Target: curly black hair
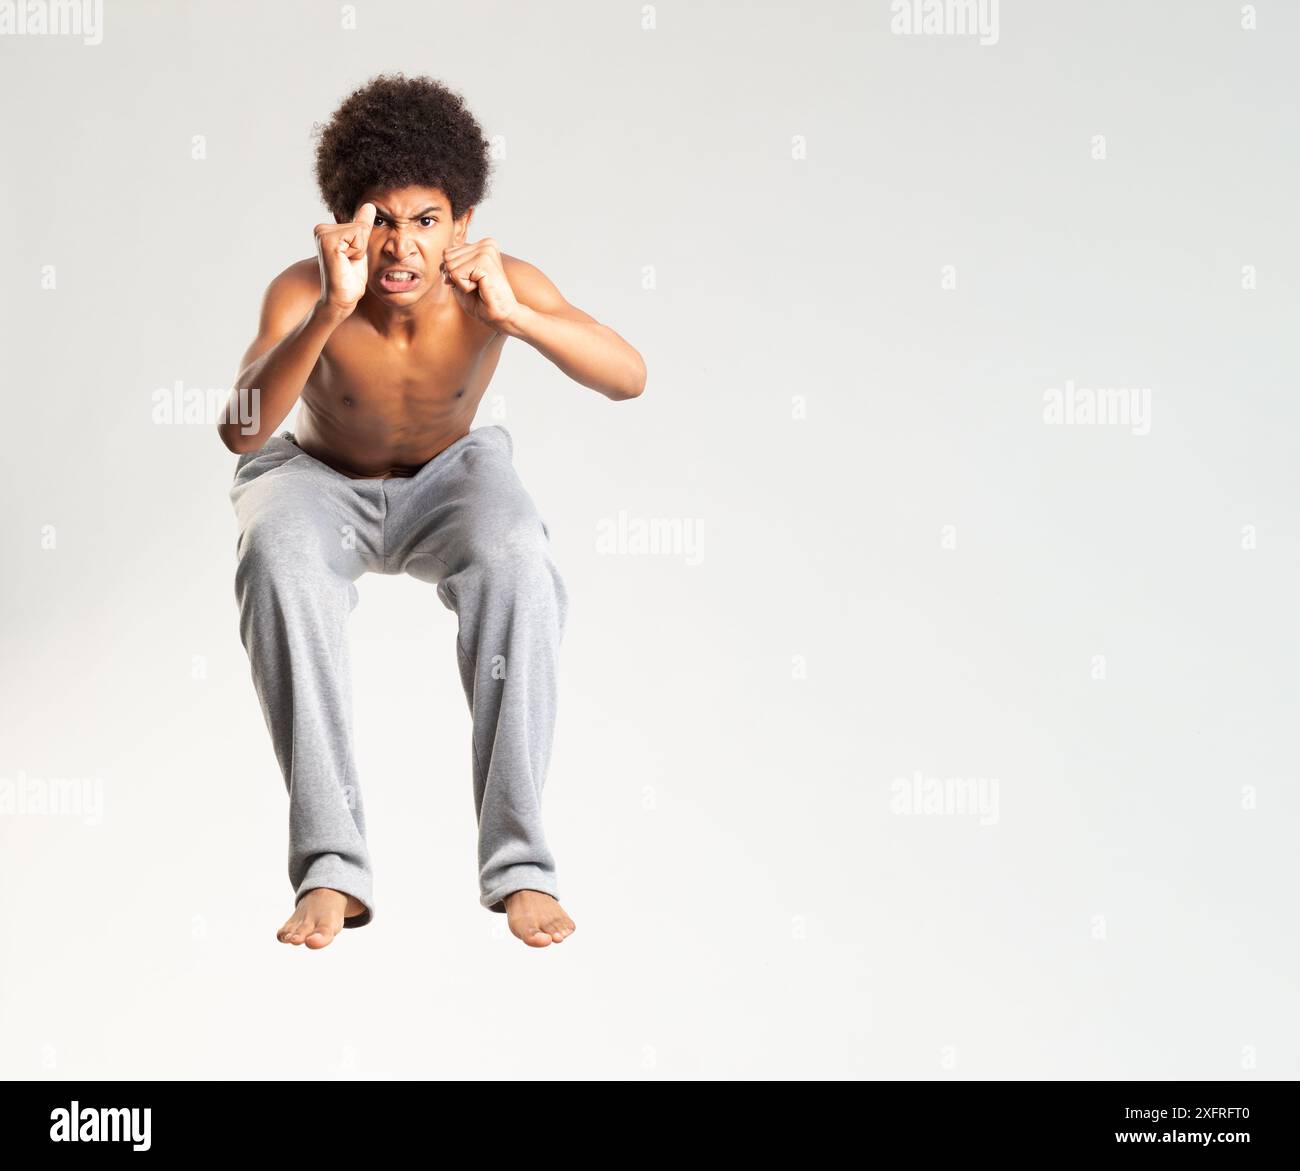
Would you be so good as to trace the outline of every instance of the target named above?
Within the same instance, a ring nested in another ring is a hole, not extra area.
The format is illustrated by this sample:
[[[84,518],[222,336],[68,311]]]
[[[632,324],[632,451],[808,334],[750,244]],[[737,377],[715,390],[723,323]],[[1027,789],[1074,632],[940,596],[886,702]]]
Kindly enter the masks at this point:
[[[480,202],[489,189],[490,144],[460,94],[430,77],[406,78],[402,73],[379,75],[347,96],[326,125],[313,124],[317,138],[316,179],[326,206],[341,221],[351,220],[363,192],[372,187],[422,186],[441,189],[451,202],[453,219]]]

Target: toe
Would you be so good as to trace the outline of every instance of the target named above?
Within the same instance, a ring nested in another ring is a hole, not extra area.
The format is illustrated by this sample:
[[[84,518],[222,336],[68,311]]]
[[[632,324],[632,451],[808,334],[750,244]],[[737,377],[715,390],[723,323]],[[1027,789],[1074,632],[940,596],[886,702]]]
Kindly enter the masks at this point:
[[[310,948],[317,949],[325,946],[331,942],[334,936],[335,932],[326,926],[316,926],[305,938],[305,943]]]

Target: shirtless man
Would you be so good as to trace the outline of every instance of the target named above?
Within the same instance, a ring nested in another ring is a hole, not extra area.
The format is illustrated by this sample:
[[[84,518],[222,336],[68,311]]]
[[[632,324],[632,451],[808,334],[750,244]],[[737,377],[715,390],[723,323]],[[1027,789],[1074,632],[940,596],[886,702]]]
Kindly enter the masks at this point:
[[[313,949],[327,946],[343,927],[365,926],[373,917],[372,874],[351,740],[351,697],[345,621],[359,598],[354,583],[363,572],[405,573],[436,586],[437,598],[458,617],[457,660],[472,717],[472,754],[481,905],[507,915],[511,933],[535,948],[563,941],[576,927],[559,902],[555,864],[543,834],[539,808],[554,730],[557,656],[567,614],[567,593],[551,555],[548,529],[513,468],[513,436],[500,424],[470,428],[508,336],[528,342],[575,381],[615,401],[640,396],[647,378],[643,359],[620,335],[569,303],[539,268],[501,251],[493,238],[467,239],[473,211],[485,192],[490,164],[487,141],[460,97],[435,80],[378,76],[346,99],[320,136],[316,175],[335,222],[315,227],[316,255],[285,268],[266,289],[257,335],[245,354],[219,435],[239,458],[230,494],[239,526],[236,584],[241,636],[290,800],[289,874],[297,905],[276,938]],[[301,398],[296,432],[275,431]]]

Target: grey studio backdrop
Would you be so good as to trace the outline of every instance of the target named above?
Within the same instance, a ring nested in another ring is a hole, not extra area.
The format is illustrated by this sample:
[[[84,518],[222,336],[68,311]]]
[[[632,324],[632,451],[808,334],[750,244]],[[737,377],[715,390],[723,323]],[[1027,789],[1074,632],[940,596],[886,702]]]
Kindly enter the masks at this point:
[[[1297,7],[1226,2],[1002,2],[993,37],[952,25],[918,29],[891,3],[107,3],[100,36],[0,34],[3,432],[0,1073],[9,1078],[396,1077],[1296,1078],[1297,350]],[[357,747],[376,871],[375,922],[312,954],[273,939],[292,906],[285,865],[287,803],[237,634],[230,455],[208,421],[166,417],[166,396],[230,387],[269,278],[313,250],[312,123],[380,71],[432,74],[464,93],[501,155],[470,237],[493,236],[642,351],[650,378],[640,400],[613,404],[511,340],[475,424],[505,423],[573,597],[545,816],[574,937],[537,952],[477,904],[467,710],[456,670],[453,616],[416,580],[364,576],[352,621]]]

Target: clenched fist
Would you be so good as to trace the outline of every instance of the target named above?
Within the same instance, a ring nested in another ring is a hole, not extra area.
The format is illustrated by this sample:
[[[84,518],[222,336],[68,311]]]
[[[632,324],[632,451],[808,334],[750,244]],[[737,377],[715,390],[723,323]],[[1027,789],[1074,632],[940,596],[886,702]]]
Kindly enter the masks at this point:
[[[321,302],[350,314],[365,293],[368,275],[367,248],[376,213],[375,204],[366,201],[358,210],[355,222],[320,224],[314,230],[321,277]]]
[[[450,285],[456,299],[465,313],[501,331],[520,307],[505,272],[497,241],[489,236],[480,241],[446,248],[441,266],[444,282]]]

